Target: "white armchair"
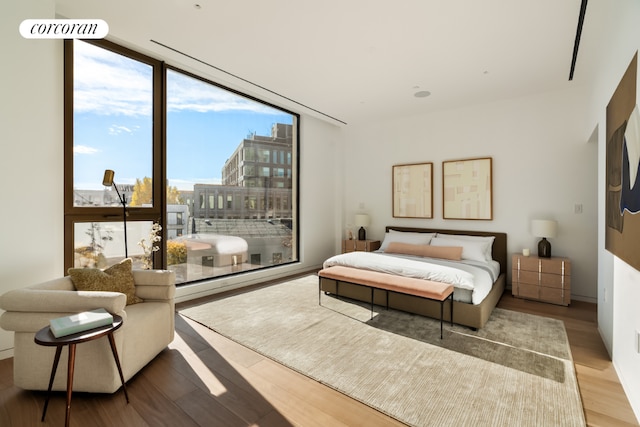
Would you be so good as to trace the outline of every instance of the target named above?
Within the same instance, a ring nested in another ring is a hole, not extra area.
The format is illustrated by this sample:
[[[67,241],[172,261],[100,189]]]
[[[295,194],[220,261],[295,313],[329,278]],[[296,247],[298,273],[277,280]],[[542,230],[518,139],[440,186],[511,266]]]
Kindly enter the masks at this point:
[[[47,390],[50,372],[55,352],[55,347],[45,347],[35,344],[34,337],[36,332],[49,324],[50,319],[98,308],[104,308],[111,313],[122,316],[124,322],[122,327],[113,334],[121,362],[125,382],[130,379],[168,345],[174,339],[175,306],[174,302],[175,288],[175,272],[164,270],[134,270],[135,295],[145,300],[141,303],[126,306],[126,295],[118,292],[90,291],[76,291],[71,279],[67,276],[29,287],[10,291],[0,297],[0,308],[6,311],[0,317],[0,328],[14,332],[14,385],[31,390]],[[121,381],[106,337],[97,340],[84,343],[77,346],[73,391],[112,393],[121,388]],[[67,345],[62,353],[52,390],[66,390]]]

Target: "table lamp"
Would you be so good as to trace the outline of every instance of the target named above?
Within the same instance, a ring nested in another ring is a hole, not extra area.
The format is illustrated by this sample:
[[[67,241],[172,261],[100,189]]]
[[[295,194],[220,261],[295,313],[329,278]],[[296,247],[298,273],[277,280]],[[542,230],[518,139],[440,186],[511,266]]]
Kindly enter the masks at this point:
[[[355,223],[356,227],[360,227],[358,231],[358,240],[366,240],[366,231],[364,227],[365,227],[369,226],[370,222],[370,217],[366,214],[356,214],[355,217]]]
[[[532,220],[531,225],[531,234],[537,237],[541,237],[543,239],[538,242],[538,257],[549,258],[551,257],[551,246],[547,238],[552,238],[557,236],[557,222],[553,220]]]

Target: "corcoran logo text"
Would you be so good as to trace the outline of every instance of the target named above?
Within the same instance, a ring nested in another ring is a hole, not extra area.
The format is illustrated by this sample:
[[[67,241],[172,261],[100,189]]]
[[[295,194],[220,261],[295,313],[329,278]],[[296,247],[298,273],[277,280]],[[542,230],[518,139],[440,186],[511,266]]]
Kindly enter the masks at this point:
[[[109,29],[108,25],[104,20],[98,19],[28,19],[21,22],[19,29],[20,33],[24,38],[35,39],[73,39],[77,38],[84,39],[103,39],[108,33]]]

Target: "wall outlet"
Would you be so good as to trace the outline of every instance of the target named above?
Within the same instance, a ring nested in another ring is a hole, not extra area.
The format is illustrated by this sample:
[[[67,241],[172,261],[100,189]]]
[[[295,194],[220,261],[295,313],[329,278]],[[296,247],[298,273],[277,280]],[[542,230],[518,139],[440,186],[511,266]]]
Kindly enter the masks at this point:
[[[583,212],[583,205],[581,204],[575,204],[574,207],[574,213],[577,214],[582,214]]]
[[[603,302],[607,303],[607,288],[604,288],[603,291]]]
[[[639,355],[640,353],[640,331],[636,330],[635,332],[636,338],[636,351]]]

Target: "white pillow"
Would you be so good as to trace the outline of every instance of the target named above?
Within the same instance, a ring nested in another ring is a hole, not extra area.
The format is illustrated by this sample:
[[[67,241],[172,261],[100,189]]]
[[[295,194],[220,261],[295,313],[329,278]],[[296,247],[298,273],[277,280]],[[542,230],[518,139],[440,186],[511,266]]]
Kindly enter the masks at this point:
[[[385,237],[381,246],[380,250],[384,251],[391,242],[395,242],[412,244],[421,245],[428,245],[433,237],[435,236],[435,233],[401,232],[394,230],[390,230],[389,232],[385,233]]]
[[[450,238],[451,239],[457,240],[478,241],[487,243],[487,247],[485,249],[485,261],[493,261],[492,250],[492,246],[496,236],[484,236],[462,235],[455,235],[449,234],[437,233],[436,237]]]
[[[485,251],[486,253],[486,248],[489,243],[480,241],[469,240],[438,237],[431,238],[430,244],[434,246],[460,246],[463,248],[462,253],[462,259],[486,262]]]

